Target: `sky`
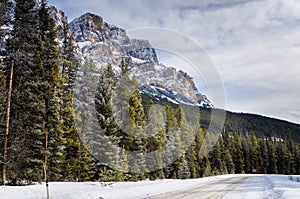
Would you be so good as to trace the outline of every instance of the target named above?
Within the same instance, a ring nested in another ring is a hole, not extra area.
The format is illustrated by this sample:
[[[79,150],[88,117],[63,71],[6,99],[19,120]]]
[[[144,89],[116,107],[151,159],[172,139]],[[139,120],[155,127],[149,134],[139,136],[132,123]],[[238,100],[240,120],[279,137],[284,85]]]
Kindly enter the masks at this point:
[[[226,104],[224,108],[231,111],[253,113],[286,120],[300,124],[300,13],[300,1],[296,0],[187,0],[98,0],[49,0],[49,4],[56,5],[66,13],[70,21],[86,12],[90,12],[102,16],[106,22],[130,30],[138,28],[151,27],[165,28],[180,32],[198,43],[204,50],[214,64],[223,82],[226,98]],[[163,64],[176,66],[176,59],[168,59],[169,56],[158,57]],[[209,97],[209,89],[202,85],[202,81],[194,77],[199,90]]]

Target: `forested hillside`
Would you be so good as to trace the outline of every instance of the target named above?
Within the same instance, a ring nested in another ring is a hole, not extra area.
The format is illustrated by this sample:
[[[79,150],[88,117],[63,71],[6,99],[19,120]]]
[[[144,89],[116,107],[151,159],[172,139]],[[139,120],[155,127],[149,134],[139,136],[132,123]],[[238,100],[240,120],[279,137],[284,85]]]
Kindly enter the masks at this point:
[[[116,74],[109,63],[99,70],[89,58],[79,60],[73,38],[68,25],[64,26],[59,37],[54,18],[50,16],[46,1],[24,0],[16,0],[15,5],[9,0],[1,1],[1,14],[0,18],[1,30],[0,101],[0,151],[2,184],[18,185],[46,181],[136,181],[145,179],[172,178],[187,179],[229,173],[265,173],[300,174],[299,125],[254,115],[228,113],[225,125],[221,132],[208,132],[207,128],[210,121],[210,110],[196,106],[173,104],[168,101],[158,101],[138,89],[131,91],[131,87],[138,88],[136,77],[128,74],[128,65],[124,62],[120,63],[120,74]],[[91,94],[88,90],[90,82],[96,82],[97,86]],[[76,90],[75,80],[83,90]],[[84,104],[76,101],[85,99],[89,102]],[[93,108],[95,114],[90,113]]]
[[[225,127],[228,131],[233,132],[237,132],[242,135],[249,135],[252,130],[255,134],[255,135],[261,138],[269,138],[289,140],[293,141],[300,142],[300,125],[286,121],[263,116],[261,115],[246,113],[237,113],[226,111]],[[205,108],[200,107],[201,119],[201,126],[206,129],[210,119],[211,109]],[[222,110],[216,110],[219,111],[224,111]]]

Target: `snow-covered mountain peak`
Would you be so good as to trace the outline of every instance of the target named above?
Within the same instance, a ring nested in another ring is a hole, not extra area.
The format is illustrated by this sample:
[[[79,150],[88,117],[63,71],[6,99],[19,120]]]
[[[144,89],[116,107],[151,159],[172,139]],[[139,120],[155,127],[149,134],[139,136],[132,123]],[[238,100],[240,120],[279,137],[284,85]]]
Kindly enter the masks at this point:
[[[131,70],[131,74],[134,75],[142,86],[143,91],[158,99],[164,99],[173,102],[197,105],[202,106],[211,107],[212,105],[208,99],[198,91],[193,80],[188,74],[180,70],[178,72],[175,68],[167,67],[159,62],[155,49],[148,40],[144,40],[131,38],[127,35],[126,30],[106,22],[99,16],[91,13],[87,13],[73,20],[69,25],[70,29],[83,57],[87,57],[93,60],[98,67],[109,64],[112,64],[114,69],[117,73],[120,71],[120,65],[124,60]]]

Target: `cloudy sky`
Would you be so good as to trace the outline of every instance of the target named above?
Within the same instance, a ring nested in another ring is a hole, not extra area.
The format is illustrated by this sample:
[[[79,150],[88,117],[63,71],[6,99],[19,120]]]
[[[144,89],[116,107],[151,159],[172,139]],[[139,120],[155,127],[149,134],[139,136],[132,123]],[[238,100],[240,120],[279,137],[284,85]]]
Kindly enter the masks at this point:
[[[237,112],[247,112],[261,114],[300,123],[300,12],[300,1],[296,0],[187,0],[99,0],[49,0],[48,2],[61,8],[71,20],[87,12],[91,12],[102,16],[106,22],[119,26],[128,30],[146,27],[159,27],[177,31],[196,41],[205,51],[217,69],[223,81],[226,95],[226,109]],[[199,89],[209,96],[207,89],[203,88],[200,80],[198,84]],[[174,65],[172,59],[160,60],[164,63]]]

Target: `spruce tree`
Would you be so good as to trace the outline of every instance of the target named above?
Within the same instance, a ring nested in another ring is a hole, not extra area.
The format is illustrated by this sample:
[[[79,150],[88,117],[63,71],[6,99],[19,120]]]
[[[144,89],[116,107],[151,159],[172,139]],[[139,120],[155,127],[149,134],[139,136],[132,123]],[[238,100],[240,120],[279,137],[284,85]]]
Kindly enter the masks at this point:
[[[232,156],[229,151],[228,149],[225,149],[222,156],[223,158],[224,169],[225,167],[228,174],[234,174],[235,172],[235,165],[234,165]]]
[[[222,135],[224,142],[224,148],[223,152],[222,157],[224,163],[224,167],[226,167],[227,172],[233,174],[235,172],[235,168],[234,161],[232,156],[233,152],[233,143],[231,138],[230,135],[229,131],[227,131],[225,130]]]
[[[75,112],[77,116],[76,124],[78,127],[81,134],[86,137],[87,140],[91,140],[92,134],[96,127],[98,123],[97,118],[93,115],[95,107],[94,100],[95,102],[95,91],[97,91],[97,82],[99,78],[98,75],[97,68],[95,64],[92,59],[85,57],[83,63],[81,67],[77,69],[77,78],[76,82],[74,86],[74,100]]]
[[[244,171],[244,161],[242,145],[240,135],[238,133],[234,133],[234,147],[233,157],[235,168],[235,173],[243,173]]]
[[[295,174],[296,172],[296,163],[297,159],[295,143],[294,143],[291,141],[286,141],[287,148],[289,152],[290,158],[290,165],[289,163],[290,168],[289,171],[290,169],[290,174]]]
[[[192,176],[191,175],[189,164],[186,158],[185,154],[184,154],[181,159],[182,159],[182,162],[179,173],[180,179],[188,179]]]
[[[277,169],[279,174],[290,174],[290,153],[287,148],[285,142],[280,142],[277,144],[276,151]]]
[[[1,134],[0,143],[0,161],[2,162],[1,167],[2,165],[2,171],[0,175],[4,185],[6,184],[7,162],[7,151],[8,137],[7,133],[9,133],[9,120],[10,114],[7,114],[10,105],[6,102],[10,101],[11,89],[11,83],[9,78],[6,78],[7,74],[9,77],[11,76],[7,69],[5,65],[10,63],[6,61],[8,60],[9,56],[7,48],[7,39],[10,35],[10,30],[6,28],[7,29],[1,28],[4,26],[11,26],[11,20],[8,13],[12,10],[12,2],[9,0],[1,0],[0,3],[1,4],[0,9],[0,67],[0,136]],[[9,79],[8,89],[5,82]]]
[[[97,114],[98,121],[103,132],[106,136],[116,136],[119,130],[119,129],[113,117],[112,103],[113,91],[115,84],[115,75],[112,69],[111,65],[109,65],[106,69],[102,67],[101,74],[98,84],[97,91],[95,97],[95,106]]]
[[[222,158],[222,154],[224,153],[224,145],[222,137],[220,135],[219,139],[214,147],[214,148],[211,154],[212,154],[211,161],[212,166],[214,174],[223,174],[228,173],[228,172],[225,166]]]
[[[186,155],[185,155],[188,162],[190,173],[190,178],[195,178],[199,177],[198,172],[197,173],[198,169],[199,166],[197,162],[197,148],[196,143],[197,145],[196,139],[196,135],[195,138],[190,145],[190,146],[186,152]],[[196,129],[192,129],[190,130],[196,131],[198,130],[197,126]]]
[[[3,153],[4,147],[1,146],[4,146],[5,138],[3,135],[5,135],[6,111],[6,99],[7,95],[6,84],[6,77],[5,73],[4,66],[2,63],[2,60],[0,60],[0,136],[1,134],[0,141],[0,147],[1,145],[0,152],[0,159],[2,163],[3,161]],[[1,172],[0,177],[1,177],[0,179],[2,179],[2,173],[4,172]],[[2,164],[1,165],[2,167]]]
[[[64,134],[63,136],[66,142],[65,157],[66,155],[65,166],[65,170],[68,174],[67,176],[68,180],[80,178],[79,173],[79,169],[80,161],[89,157],[88,153],[90,153],[86,147],[83,146],[87,145],[81,141],[79,137],[84,137],[85,132],[80,132],[76,125],[75,119],[74,100],[74,96],[73,89],[74,87],[78,69],[80,66],[80,62],[76,55],[76,48],[71,34],[69,29],[68,24],[64,24],[63,31],[63,39],[64,37],[62,48],[62,81],[63,85],[62,92],[62,97],[63,101],[61,111],[62,109],[62,113],[63,127]],[[92,160],[88,160],[90,167],[80,171],[80,176],[90,176],[88,169],[92,170],[94,166]],[[83,172],[88,172],[84,175]],[[84,157],[79,157],[82,155]]]
[[[203,130],[202,130],[199,123],[198,122],[195,128],[196,128],[195,142],[196,160],[198,166],[197,171],[197,177],[203,177],[205,172],[208,168],[209,161],[208,158],[208,154],[206,149],[206,145],[205,134],[207,134],[208,133]],[[207,173],[206,173],[206,175],[211,175]]]
[[[182,153],[181,155],[186,151],[194,138],[194,136],[193,129],[191,129],[185,114],[183,107],[181,107],[185,105],[179,105],[175,113],[178,125],[178,131],[180,139],[180,143],[179,152]]]
[[[256,172],[259,172],[259,163],[260,155],[258,142],[255,134],[253,133],[255,132],[251,132],[250,135],[249,140],[249,144],[250,160],[249,162],[251,167],[252,172],[254,172],[256,169]]]
[[[209,153],[208,155],[206,144],[207,146],[208,141],[205,141],[210,139],[208,132],[205,131],[200,129],[200,125],[199,124],[198,129],[199,129],[196,137],[197,149],[197,160],[199,167],[199,176],[202,177],[206,177],[211,175],[211,167],[209,159]]]
[[[9,161],[12,163],[9,167],[9,174],[11,183],[17,183],[25,179],[29,182],[34,181],[41,181],[43,177],[42,173],[44,160],[44,155],[46,152],[44,144],[45,138],[45,128],[44,119],[46,112],[46,106],[43,99],[46,83],[43,78],[44,70],[41,57],[42,46],[42,42],[39,36],[39,32],[37,8],[36,2],[32,0],[27,1],[23,0],[17,0],[15,8],[15,19],[9,49],[11,56],[15,63],[13,81],[13,86],[11,110],[11,124],[14,128],[9,131],[10,141]]]
[[[87,177],[94,177],[96,164],[96,160],[93,159],[104,159],[95,154],[95,150],[98,146],[98,142],[94,142],[95,140],[100,142],[100,147],[109,147],[107,146],[101,146],[101,143],[106,144],[109,140],[103,140],[103,142],[99,140],[100,138],[95,135],[98,135],[100,130],[98,126],[98,121],[94,113],[95,105],[94,103],[95,99],[94,100],[96,90],[98,77],[97,68],[93,61],[85,57],[85,60],[81,67],[76,70],[77,78],[76,82],[74,86],[74,107],[76,115],[76,124],[80,137],[79,158],[79,174],[79,181],[87,180]],[[92,159],[91,154],[96,155]]]
[[[295,173],[299,175],[300,173],[300,145],[298,144],[296,144],[294,150],[294,156],[296,160],[295,163]]]
[[[7,27],[11,26],[12,20],[10,14],[13,8],[13,4],[11,0],[1,0],[0,3],[0,43],[0,57],[6,59],[8,58],[7,45],[7,37],[11,37],[10,36],[11,31]],[[6,26],[6,28],[3,28],[3,26]]]
[[[188,149],[194,138],[192,130],[189,125],[184,111],[182,105],[179,105],[176,110],[175,113],[176,122],[177,122],[176,126],[176,130],[172,132],[174,137],[174,146],[172,146],[176,149],[175,152],[175,157],[179,157],[178,158],[172,165],[174,166],[173,174],[175,178],[181,178],[180,173],[182,166],[182,165],[186,160],[183,159],[184,155]]]
[[[270,174],[277,174],[278,172],[277,167],[277,163],[275,147],[275,143],[271,142],[273,141],[269,141],[267,142],[268,158],[267,173]]]
[[[87,146],[83,144],[84,142],[80,144],[78,157],[79,155],[78,168],[78,181],[83,182],[90,181],[93,179],[95,172],[95,162],[93,158],[90,153],[90,151]]]
[[[266,143],[267,141],[263,139],[260,139],[259,141],[260,153],[261,159],[259,163],[259,169],[261,173],[267,173],[267,168],[269,164],[267,144]]]
[[[46,181],[48,176],[50,180],[57,180],[61,179],[62,167],[64,159],[63,149],[64,145],[62,124],[61,111],[61,92],[62,88],[61,81],[61,69],[59,63],[60,58],[59,53],[59,49],[57,40],[58,36],[56,29],[55,22],[53,18],[49,16],[49,11],[46,4],[46,1],[42,1],[39,10],[38,14],[39,18],[39,36],[42,42],[42,46],[41,53],[42,63],[44,70],[43,78],[46,85],[44,88],[44,94],[43,98],[45,103],[46,112],[44,120],[45,122],[45,139],[44,144],[46,152],[44,160],[45,169],[48,173],[45,177]]]
[[[156,168],[156,170],[150,172],[150,180],[154,180],[158,178],[164,178],[163,168],[164,164],[163,155],[163,152],[159,151],[162,150],[166,147],[167,141],[165,125],[166,116],[164,113],[164,107],[158,105],[152,104],[151,108],[148,113],[148,123],[146,127],[146,135],[148,136],[147,151],[148,153],[152,153],[151,159],[147,159],[147,165],[152,165],[149,167],[153,169]]]
[[[132,172],[133,180],[143,180],[145,177],[146,168],[145,165],[146,163],[143,155],[146,151],[146,146],[145,133],[144,110],[142,104],[142,100],[141,95],[139,90],[135,90],[133,94],[129,97],[129,104],[128,106],[130,117],[134,125],[132,130],[133,136],[130,136],[130,137],[127,143],[131,147],[128,149],[132,152],[129,161],[133,168]]]
[[[117,174],[110,166],[118,167],[120,151],[118,147],[118,143],[120,142],[120,138],[118,136],[119,128],[114,119],[113,114],[112,100],[115,84],[115,75],[110,64],[107,68],[106,68],[102,68],[100,78],[98,82],[97,91],[95,97],[95,106],[98,122],[101,129],[93,135],[94,139],[91,144],[93,148],[92,150],[94,154],[96,154],[101,168],[100,173],[100,180],[109,180],[104,176],[110,176],[109,179],[114,181]],[[111,165],[106,165],[109,163]]]
[[[165,123],[166,129],[166,136],[168,144],[171,144],[172,146],[168,148],[166,153],[165,153],[163,158],[167,164],[168,162],[169,164],[163,170],[166,178],[176,178],[176,169],[174,164],[170,164],[173,162],[174,157],[178,157],[179,139],[178,132],[177,134],[178,125],[173,108],[169,106],[165,106],[166,116],[166,125]]]
[[[248,139],[244,136],[241,137],[242,148],[244,160],[244,169],[245,173],[251,173],[252,171],[251,172],[250,157],[250,152],[249,148]]]

